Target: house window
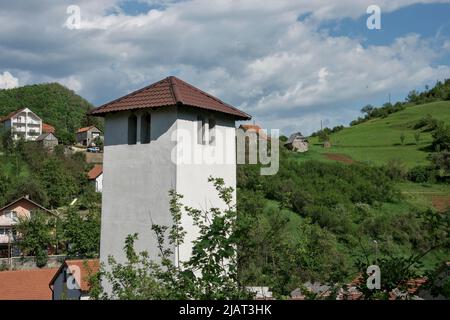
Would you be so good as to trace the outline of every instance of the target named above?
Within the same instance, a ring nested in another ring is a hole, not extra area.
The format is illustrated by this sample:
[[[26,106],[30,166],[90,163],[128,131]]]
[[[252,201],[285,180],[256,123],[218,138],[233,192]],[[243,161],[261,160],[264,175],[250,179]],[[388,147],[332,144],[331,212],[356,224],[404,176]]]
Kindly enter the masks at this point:
[[[7,228],[0,228],[0,235],[7,235],[8,233],[8,232]]]
[[[137,140],[137,119],[136,115],[131,115],[128,119],[128,144],[130,145],[132,145],[136,144]]]
[[[215,138],[216,123],[215,119],[211,117],[210,119],[209,117],[209,144],[214,145],[215,145]]]
[[[5,217],[10,219],[13,220],[17,220],[17,213],[13,211],[8,211],[5,215]]]
[[[141,144],[145,144],[150,143],[151,137],[151,118],[150,114],[147,113],[143,115],[142,114],[141,119],[140,138]]]
[[[205,118],[202,116],[198,116],[197,119],[197,143],[200,144],[205,144],[206,124]]]

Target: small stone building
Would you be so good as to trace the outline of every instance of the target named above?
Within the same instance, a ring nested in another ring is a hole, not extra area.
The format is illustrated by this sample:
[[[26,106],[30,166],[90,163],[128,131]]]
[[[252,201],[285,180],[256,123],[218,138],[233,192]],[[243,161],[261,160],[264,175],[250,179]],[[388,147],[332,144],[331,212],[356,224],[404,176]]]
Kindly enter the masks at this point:
[[[58,140],[54,134],[52,133],[42,133],[36,140],[36,142],[40,143],[45,148],[52,151],[58,144]]]
[[[80,144],[87,147],[94,143],[95,139],[101,136],[101,132],[99,129],[94,126],[92,126],[88,127],[80,128],[76,133],[76,142]]]
[[[307,139],[299,132],[298,132],[291,135],[285,145],[289,150],[292,150],[298,152],[304,152],[308,151],[309,147],[309,143]]]

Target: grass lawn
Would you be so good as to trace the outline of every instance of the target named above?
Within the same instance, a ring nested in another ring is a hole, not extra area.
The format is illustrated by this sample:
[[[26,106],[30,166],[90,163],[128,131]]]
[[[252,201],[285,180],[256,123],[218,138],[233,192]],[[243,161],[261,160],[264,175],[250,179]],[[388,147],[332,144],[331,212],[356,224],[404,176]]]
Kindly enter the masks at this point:
[[[428,148],[432,141],[432,135],[428,132],[420,132],[420,139],[417,145],[413,134],[418,131],[413,129],[414,124],[420,119],[429,114],[435,118],[450,124],[450,101],[444,101],[409,107],[400,112],[394,113],[385,118],[377,118],[355,126],[347,128],[341,131],[331,135],[332,148],[325,149],[320,146],[317,137],[310,138],[311,150],[314,153],[334,153],[343,154],[348,156],[356,161],[377,165],[384,164],[390,160],[400,160],[409,168],[427,163]],[[405,134],[405,140],[404,145],[401,144],[400,135]],[[317,154],[311,156],[317,158]]]

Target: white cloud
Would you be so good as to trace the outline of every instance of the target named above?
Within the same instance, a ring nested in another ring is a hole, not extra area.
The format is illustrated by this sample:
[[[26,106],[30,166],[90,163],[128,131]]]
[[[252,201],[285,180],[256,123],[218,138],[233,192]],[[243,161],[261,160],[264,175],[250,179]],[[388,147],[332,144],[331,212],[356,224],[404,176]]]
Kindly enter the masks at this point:
[[[118,0],[76,1],[81,9],[82,30],[69,30],[63,26],[68,16],[65,9],[74,1],[41,0],[39,5],[20,0],[3,4],[0,19],[5,28],[0,31],[0,67],[13,68],[25,83],[44,81],[58,81],[98,104],[105,102],[171,74],[175,74],[188,81],[251,113],[263,125],[308,131],[319,118],[330,118],[330,123],[353,113],[359,101],[392,92],[410,89],[446,76],[450,71],[447,65],[434,65],[437,54],[426,40],[416,35],[405,36],[388,45],[367,47],[358,39],[342,36],[337,38],[318,30],[319,23],[325,19],[355,18],[364,15],[372,0],[311,1],[307,0],[246,1],[212,0],[175,1],[143,0],[153,4],[168,4],[164,10],[155,9],[137,16],[128,16],[121,11]],[[377,0],[383,14],[414,3],[426,3],[438,1],[391,0]],[[310,18],[298,22],[298,16],[310,12]],[[40,38],[35,37],[36,31],[40,32]],[[105,14],[113,10],[116,14]]]
[[[0,89],[11,89],[19,86],[19,82],[18,78],[15,78],[10,72],[6,71],[2,73],[4,74],[0,74]]]

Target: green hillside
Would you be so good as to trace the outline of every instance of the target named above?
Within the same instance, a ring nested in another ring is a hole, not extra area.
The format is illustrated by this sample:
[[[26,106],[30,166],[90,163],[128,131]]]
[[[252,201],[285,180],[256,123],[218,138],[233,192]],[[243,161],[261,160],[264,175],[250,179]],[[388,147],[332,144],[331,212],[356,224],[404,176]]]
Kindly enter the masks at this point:
[[[400,160],[408,167],[413,167],[417,165],[422,165],[427,163],[427,156],[430,151],[430,145],[432,140],[431,133],[423,129],[414,130],[414,125],[420,120],[430,115],[435,119],[450,123],[450,101],[442,101],[407,107],[405,110],[393,113],[384,118],[380,118],[372,119],[363,123],[344,129],[330,136],[332,147],[328,149],[324,149],[319,142],[317,137],[311,138],[312,145],[311,149],[312,155],[306,156],[309,158],[319,158],[313,154],[334,153],[345,155],[356,161],[369,164],[380,165],[387,163],[390,160]],[[416,145],[415,135],[416,131],[420,133],[420,139]],[[405,137],[403,146],[400,137],[403,133]]]
[[[102,127],[102,124],[99,119],[86,116],[86,112],[95,107],[83,98],[72,91],[57,83],[42,84],[30,85],[12,89],[0,90],[0,116],[4,116],[12,112],[21,108],[27,107],[33,111],[47,123],[55,127],[57,136],[66,143],[74,138],[74,132],[81,127],[93,124]]]

